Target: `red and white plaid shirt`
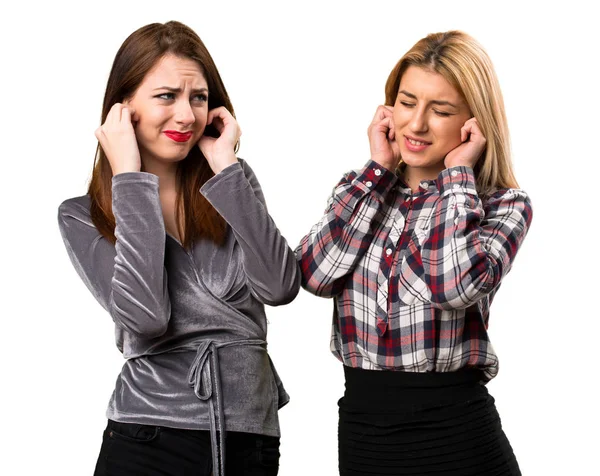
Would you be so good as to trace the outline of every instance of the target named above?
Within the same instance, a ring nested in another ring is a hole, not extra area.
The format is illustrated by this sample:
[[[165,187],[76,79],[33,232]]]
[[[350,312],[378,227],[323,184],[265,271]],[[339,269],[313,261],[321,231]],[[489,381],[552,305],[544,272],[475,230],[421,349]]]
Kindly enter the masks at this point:
[[[502,189],[483,200],[477,195],[473,170],[468,167],[455,167],[442,171],[436,180],[424,182],[415,194],[394,173],[370,160],[363,169],[346,174],[334,190],[323,217],[302,240],[296,252],[303,274],[303,288],[319,296],[335,298],[331,350],[345,365],[367,369],[425,372],[429,371],[446,372],[469,366],[483,369],[488,380],[498,373],[498,361],[487,334],[489,307],[502,279],[508,272],[531,223],[532,211],[528,195],[520,189]]]

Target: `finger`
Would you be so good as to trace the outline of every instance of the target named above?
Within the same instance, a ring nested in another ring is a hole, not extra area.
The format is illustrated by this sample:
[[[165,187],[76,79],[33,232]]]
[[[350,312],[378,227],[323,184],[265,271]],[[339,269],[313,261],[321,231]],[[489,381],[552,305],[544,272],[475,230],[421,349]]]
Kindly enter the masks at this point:
[[[382,111],[384,113],[387,115],[390,113],[393,113],[393,107],[388,105],[380,105],[379,107]]]
[[[108,114],[105,122],[108,124],[108,123],[112,124],[116,124],[121,121],[121,111],[123,107],[124,106],[120,103],[115,103],[111,108]]]
[[[133,125],[136,126],[140,119],[135,109],[130,109],[131,111],[131,120]]]
[[[209,111],[208,116],[208,124],[212,123],[213,120],[217,117],[221,118],[225,124],[229,119],[233,119],[233,116],[231,114],[225,107],[221,106],[221,107],[216,108]]]
[[[383,119],[389,117],[390,117],[392,112],[389,110],[384,106],[378,106],[372,121],[372,124],[378,123]]]
[[[468,127],[468,133],[472,141],[479,142],[486,142],[486,139],[482,132],[476,119],[473,118],[465,123],[465,127]]]
[[[225,107],[220,107],[208,112],[209,116],[208,120],[214,125],[222,136],[227,135],[232,142],[237,142],[241,134],[240,128],[236,120]]]
[[[467,130],[466,126],[463,126],[461,129],[461,142],[465,142],[469,136],[469,132]]]
[[[217,131],[221,134],[225,128],[225,126],[222,119],[219,117],[215,117],[212,122],[213,127],[215,127]]]
[[[121,113],[121,121],[122,123],[131,124],[132,122],[131,117],[131,113],[129,108],[127,107],[123,107]]]
[[[476,133],[477,135],[481,135],[483,138],[483,135],[479,126],[478,121],[474,118],[473,118],[471,123],[470,126],[471,133]]]
[[[382,120],[378,125],[379,130],[380,130],[385,133],[387,138],[390,140],[394,140],[395,136],[395,129],[392,117],[387,117],[383,119]]]
[[[392,120],[390,118],[390,126],[388,136],[391,142],[395,140],[395,128]]]
[[[386,117],[379,121],[376,125],[377,130],[383,132],[387,135],[389,131],[393,129],[393,121],[391,117]]]

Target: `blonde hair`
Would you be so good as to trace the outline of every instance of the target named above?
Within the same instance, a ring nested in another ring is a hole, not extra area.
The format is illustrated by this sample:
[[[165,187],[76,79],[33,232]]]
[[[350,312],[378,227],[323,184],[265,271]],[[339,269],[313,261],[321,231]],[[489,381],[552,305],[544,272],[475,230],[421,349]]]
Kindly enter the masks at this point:
[[[511,160],[509,134],[504,105],[499,83],[490,58],[478,42],[466,33],[459,31],[449,31],[430,34],[416,43],[400,60],[389,75],[385,88],[386,104],[391,106],[395,104],[402,76],[409,66],[417,66],[440,74],[463,96],[472,114],[476,119],[487,141],[483,156],[474,167],[478,192],[484,195],[488,195],[501,188],[519,188],[514,174]]]

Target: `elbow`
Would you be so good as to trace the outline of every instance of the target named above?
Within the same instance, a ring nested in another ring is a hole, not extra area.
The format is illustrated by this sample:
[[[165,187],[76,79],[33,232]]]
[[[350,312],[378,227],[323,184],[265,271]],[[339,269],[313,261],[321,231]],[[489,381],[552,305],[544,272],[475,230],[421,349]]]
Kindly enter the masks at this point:
[[[299,266],[299,272],[301,280],[301,287],[310,293],[318,297],[331,298],[341,293],[343,289],[347,276],[344,276],[336,278],[320,271],[316,261],[308,257],[302,256],[298,249],[296,253]]]
[[[331,298],[340,294],[343,290],[344,280],[340,279],[336,280],[331,283],[324,283],[314,278],[314,276],[310,277],[303,275],[301,286],[308,292],[316,296],[326,298]]]
[[[156,319],[149,317],[142,322],[132,322],[125,324],[121,316],[120,322],[124,324],[123,327],[132,334],[145,339],[151,339],[159,337],[165,334],[168,328],[168,319]]]
[[[294,300],[298,293],[299,289],[298,289],[293,292],[283,292],[276,294],[272,294],[268,296],[263,296],[262,301],[264,304],[275,307],[285,305],[290,303]]]
[[[433,307],[448,311],[465,309],[475,304],[495,289],[499,284],[502,273],[493,259],[482,259],[458,273],[447,275],[432,275],[426,272],[425,277],[425,282],[430,293],[430,301]]]
[[[457,310],[462,310],[472,306],[491,292],[494,288],[493,283],[484,279],[473,282],[458,281],[453,287],[446,286],[443,290],[438,291],[431,290],[430,304],[435,308],[448,311]]]
[[[458,294],[454,296],[445,294],[441,296],[436,296],[432,295],[430,302],[433,308],[447,311],[460,310],[470,307],[478,301],[480,300],[480,298],[472,299],[467,296]]]
[[[146,323],[138,328],[138,335],[142,336],[146,338],[155,338],[159,337],[163,335],[167,332],[168,328],[170,313],[170,309],[169,312],[163,312],[162,315],[156,316],[152,316],[152,319],[148,319]]]
[[[110,313],[115,323],[128,332],[141,338],[150,339],[159,337],[165,334],[168,328],[170,317],[170,302],[165,306],[151,310],[147,308],[133,307],[124,306],[114,301],[111,304]]]
[[[166,333],[168,326],[167,324],[158,323],[158,324],[145,325],[144,327],[139,327],[136,331],[132,332],[139,337],[142,337],[147,339],[151,339],[160,337]]]
[[[289,304],[295,299],[299,292],[300,286],[300,274],[297,265],[292,274],[287,276],[283,279],[275,283],[271,283],[268,289],[260,290],[257,294],[261,297],[261,301],[265,304],[271,306],[277,306]]]

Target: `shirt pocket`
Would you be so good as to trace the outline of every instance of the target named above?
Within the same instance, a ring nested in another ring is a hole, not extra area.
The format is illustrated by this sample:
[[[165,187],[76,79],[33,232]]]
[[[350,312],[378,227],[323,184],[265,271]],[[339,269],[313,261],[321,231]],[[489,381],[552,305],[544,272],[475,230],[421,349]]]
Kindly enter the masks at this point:
[[[123,423],[109,420],[106,430],[110,439],[139,443],[149,443],[157,439],[159,436],[161,428],[157,426],[128,423]]]

